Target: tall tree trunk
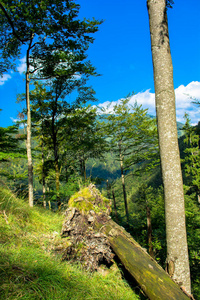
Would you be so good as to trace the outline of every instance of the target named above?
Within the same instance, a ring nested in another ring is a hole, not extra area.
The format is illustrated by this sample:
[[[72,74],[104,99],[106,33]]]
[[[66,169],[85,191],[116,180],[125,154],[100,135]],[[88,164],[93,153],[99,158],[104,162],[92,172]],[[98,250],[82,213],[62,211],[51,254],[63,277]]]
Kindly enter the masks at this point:
[[[167,234],[167,263],[170,276],[180,285],[184,286],[189,294],[191,291],[190,274],[186,233],[185,214],[183,186],[178,143],[176,122],[175,101],[175,97],[173,81],[173,70],[170,50],[166,9],[166,0],[147,0],[150,27],[152,56],[153,62],[156,105],[160,152],[162,172],[164,186],[165,202],[166,236]]]
[[[31,144],[31,111],[30,106],[29,87],[30,80],[29,76],[30,74],[30,70],[29,55],[32,43],[32,38],[31,40],[29,46],[27,50],[26,59],[27,68],[26,73],[26,96],[27,116],[27,140],[26,144],[27,150],[28,170],[28,183],[29,199],[29,203],[30,207],[33,207],[33,201],[34,203],[33,194],[33,167],[32,163]]]
[[[153,259],[154,257],[153,249],[152,238],[152,230],[151,215],[150,209],[148,205],[146,206],[147,218],[147,234],[148,244],[149,250],[149,254]]]
[[[43,198],[43,206],[46,210],[46,197],[45,193],[46,193],[45,181],[45,177],[43,176],[42,180],[42,184]]]
[[[85,158],[83,158],[83,169],[84,177],[85,183],[87,179],[86,172],[86,165]]]
[[[81,176],[84,180],[86,183],[87,178],[86,173],[86,167],[85,160],[84,156],[81,156],[79,160],[80,164],[80,168]]]
[[[117,209],[115,196],[114,189],[112,189],[113,204],[114,206],[115,218],[118,223],[118,218]]]
[[[56,114],[57,110],[57,97],[56,99],[56,103],[53,111],[52,120],[52,137],[54,153],[54,163],[56,178],[56,183],[55,181],[56,187],[56,191],[59,192],[60,180],[60,173],[58,160],[59,160],[58,150],[57,139],[57,131],[55,127]],[[59,201],[59,197],[57,197],[58,202]]]
[[[60,172],[59,168],[58,159],[55,160],[55,164],[56,178],[56,191],[59,192],[60,180]]]
[[[121,145],[120,140],[118,144],[119,148],[120,164],[121,174],[121,178],[123,191],[124,203],[125,207],[125,211],[126,215],[127,223],[129,223],[129,215],[127,201],[127,196],[126,192],[125,179],[124,173],[123,158],[121,149]]]
[[[52,201],[48,200],[48,207],[50,211],[51,209],[51,202]],[[50,189],[48,185],[47,186],[47,193],[51,192],[50,191]]]
[[[79,159],[80,169],[80,174],[83,179],[84,177],[83,163],[81,156]]]
[[[107,198],[110,199],[111,198],[110,193],[110,186],[108,178],[106,182],[107,184]]]
[[[198,204],[200,204],[200,192],[198,190],[197,197]]]
[[[43,199],[43,205],[46,210],[46,194],[45,196],[46,190],[45,177],[44,162],[44,150],[43,135],[42,138],[42,183]]]

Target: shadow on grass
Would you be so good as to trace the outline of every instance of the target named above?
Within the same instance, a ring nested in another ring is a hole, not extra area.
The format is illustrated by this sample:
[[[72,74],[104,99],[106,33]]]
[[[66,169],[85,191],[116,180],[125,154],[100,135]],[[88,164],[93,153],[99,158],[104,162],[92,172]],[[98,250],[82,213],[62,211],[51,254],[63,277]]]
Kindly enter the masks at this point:
[[[25,248],[18,249],[12,249],[0,247],[1,252],[0,263],[0,299],[5,299],[9,300],[14,299],[28,299],[32,300],[39,299],[56,299],[61,300],[69,299],[73,300],[92,299],[113,299],[117,300],[122,299],[138,299],[127,285],[121,279],[121,282],[116,282],[117,278],[112,277],[92,276],[84,272],[78,267],[72,266],[68,263],[63,263],[39,251],[32,252],[31,249]]]

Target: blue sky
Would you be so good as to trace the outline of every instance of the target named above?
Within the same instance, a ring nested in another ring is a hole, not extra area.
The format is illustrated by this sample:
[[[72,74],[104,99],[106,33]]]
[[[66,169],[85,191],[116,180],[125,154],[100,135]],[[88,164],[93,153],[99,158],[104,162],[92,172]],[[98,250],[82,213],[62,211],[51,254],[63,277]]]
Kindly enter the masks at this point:
[[[149,114],[155,114],[153,73],[149,30],[148,15],[146,5],[146,0],[123,0],[76,0],[81,6],[80,13],[80,17],[103,19],[104,23],[100,27],[98,32],[94,35],[95,40],[88,50],[88,58],[96,68],[101,77],[91,78],[89,83],[95,89],[98,102],[101,106],[106,106],[107,103],[111,101],[115,102],[124,97],[131,92],[135,92],[132,102],[136,101],[144,107],[149,109]],[[200,14],[200,0],[174,0],[175,3],[172,9],[168,9],[169,32],[172,57],[174,72],[174,84],[176,96],[177,112],[177,120],[183,122],[183,118],[184,112],[189,112],[193,125],[199,121],[200,109],[191,103],[191,97],[196,98],[200,100],[200,24],[199,20]],[[23,53],[20,61],[17,64],[19,73],[8,71],[0,81],[0,106],[3,110],[0,114],[0,126],[4,127],[12,124],[12,120],[15,120],[19,111],[21,111],[23,104],[16,104],[16,94],[24,92],[25,86],[23,71],[24,69]]]

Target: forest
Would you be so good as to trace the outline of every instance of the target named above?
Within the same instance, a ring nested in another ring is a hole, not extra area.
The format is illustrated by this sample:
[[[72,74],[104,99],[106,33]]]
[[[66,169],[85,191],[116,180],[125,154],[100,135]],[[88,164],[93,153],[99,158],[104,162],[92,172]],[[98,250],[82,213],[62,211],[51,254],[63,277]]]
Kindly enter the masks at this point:
[[[148,111],[136,102],[131,106],[130,100],[134,93],[129,94],[113,106],[109,105],[104,109],[98,107],[94,89],[87,84],[90,77],[99,75],[87,56],[87,50],[94,40],[95,33],[101,28],[102,20],[79,20],[79,5],[71,0],[0,1],[0,27],[1,31],[0,44],[0,74],[5,73],[9,68],[15,70],[15,62],[25,48],[26,58],[26,68],[23,94],[16,94],[17,103],[26,103],[26,108],[18,113],[18,121],[10,127],[0,127],[0,246],[2,254],[0,260],[0,299],[149,299],[138,285],[128,277],[123,267],[112,265],[106,275],[86,270],[80,263],[62,260],[59,248],[68,247],[67,242],[60,235],[65,213],[74,194],[92,183],[111,204],[111,219],[124,228],[171,277],[191,299],[200,299],[200,122],[192,127],[189,114],[185,113],[185,124],[176,122],[173,112],[169,110],[175,100],[170,98],[172,93],[163,95],[161,91],[173,89],[173,85],[165,86],[172,79],[159,82],[157,74],[167,74],[168,62],[163,69],[159,64],[160,56],[169,55],[169,41],[164,33],[161,41],[153,40],[157,33],[151,36],[152,44],[160,43],[161,54],[152,49],[157,110],[157,117],[149,115]],[[174,1],[160,1],[157,8],[164,12],[162,23],[162,30],[168,30],[165,20],[167,8],[172,7]],[[156,26],[153,17],[154,1],[147,1],[151,33]],[[179,265],[184,254],[179,249],[186,249],[189,258],[181,268],[187,271],[179,271]],[[176,164],[181,166],[181,175],[173,176],[169,179],[169,173],[173,171],[177,174]],[[195,105],[200,106],[199,99],[192,99]],[[176,223],[183,223],[183,228],[176,227]],[[175,242],[170,239],[170,234],[174,236]],[[183,238],[178,246],[179,235]],[[181,185],[182,192],[175,189]],[[190,277],[184,281],[181,276]],[[159,105],[163,101],[169,105]],[[171,208],[177,214],[172,215]],[[0,116],[5,113],[1,109]],[[165,106],[166,111],[160,111]]]

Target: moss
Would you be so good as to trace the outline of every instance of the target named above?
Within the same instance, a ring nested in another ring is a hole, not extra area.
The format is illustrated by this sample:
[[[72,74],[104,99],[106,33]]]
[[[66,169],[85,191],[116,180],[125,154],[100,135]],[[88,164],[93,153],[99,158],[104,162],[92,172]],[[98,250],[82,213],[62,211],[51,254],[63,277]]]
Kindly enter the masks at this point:
[[[73,195],[70,199],[68,203],[69,206],[71,207],[75,207],[81,211],[82,211],[85,213],[89,212],[90,210],[94,210],[93,201],[94,203],[95,199],[92,195],[89,189],[90,188],[85,188],[81,190]]]
[[[96,212],[97,213],[108,212],[108,208],[110,210],[111,205],[110,200],[103,196],[101,194],[97,189],[93,188],[92,187],[92,192],[90,186],[80,190],[80,191],[74,194],[70,199],[68,203],[69,207],[75,207],[84,213],[87,213],[92,210]]]
[[[85,248],[86,250],[86,246],[85,243],[81,242],[77,244],[76,247],[76,255],[77,257],[81,257],[83,254]]]
[[[102,196],[103,203],[102,207],[101,207],[103,211],[107,211],[109,207],[110,211],[111,211],[111,203],[110,199],[106,198],[107,197]]]

